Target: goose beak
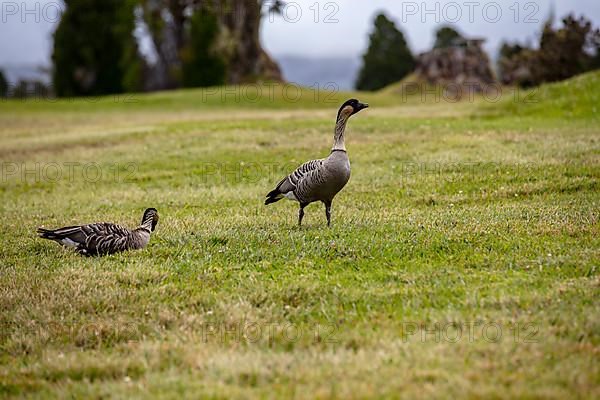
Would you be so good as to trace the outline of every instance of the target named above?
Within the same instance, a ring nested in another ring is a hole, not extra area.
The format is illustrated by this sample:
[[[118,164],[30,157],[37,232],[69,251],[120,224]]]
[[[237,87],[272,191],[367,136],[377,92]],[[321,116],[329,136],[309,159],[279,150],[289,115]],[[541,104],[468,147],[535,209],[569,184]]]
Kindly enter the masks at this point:
[[[367,108],[369,108],[369,104],[365,103],[359,103],[357,107],[357,112]]]

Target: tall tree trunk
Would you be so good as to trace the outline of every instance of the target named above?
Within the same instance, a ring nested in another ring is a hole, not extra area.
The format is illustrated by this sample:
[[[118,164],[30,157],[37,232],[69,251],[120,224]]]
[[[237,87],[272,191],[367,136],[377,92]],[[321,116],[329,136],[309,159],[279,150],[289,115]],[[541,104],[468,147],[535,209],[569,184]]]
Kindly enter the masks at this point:
[[[228,66],[228,83],[235,84],[254,82],[261,80],[281,81],[282,77],[280,69],[276,62],[265,52],[260,42],[260,29],[262,17],[263,1],[259,0],[226,0],[220,2],[222,8],[219,16],[221,21],[224,36],[229,43],[227,54]]]
[[[218,50],[227,62],[227,83],[232,84],[255,82],[261,80],[282,81],[282,76],[279,67],[263,49],[260,42],[260,27],[262,16],[263,0],[141,0],[144,12],[144,19],[149,28],[160,64],[156,69],[157,74],[168,74],[160,80],[168,88],[178,86],[179,73],[181,66],[181,54],[188,42],[187,24],[192,11],[204,8],[215,12],[221,27],[221,45]]]

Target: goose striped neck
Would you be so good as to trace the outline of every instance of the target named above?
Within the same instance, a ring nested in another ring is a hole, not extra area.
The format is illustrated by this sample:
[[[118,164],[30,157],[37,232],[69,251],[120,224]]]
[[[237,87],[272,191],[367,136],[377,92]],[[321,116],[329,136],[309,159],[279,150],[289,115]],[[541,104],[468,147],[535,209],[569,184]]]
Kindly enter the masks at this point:
[[[341,112],[339,116],[336,124],[334,138],[334,142],[332,152],[337,151],[342,151],[346,152],[345,141],[345,133],[346,127],[350,114],[345,113]]]
[[[149,233],[154,231],[157,223],[158,221],[158,217],[157,210],[153,208],[151,208],[146,210],[143,216],[141,226],[140,224],[140,229],[148,231]]]

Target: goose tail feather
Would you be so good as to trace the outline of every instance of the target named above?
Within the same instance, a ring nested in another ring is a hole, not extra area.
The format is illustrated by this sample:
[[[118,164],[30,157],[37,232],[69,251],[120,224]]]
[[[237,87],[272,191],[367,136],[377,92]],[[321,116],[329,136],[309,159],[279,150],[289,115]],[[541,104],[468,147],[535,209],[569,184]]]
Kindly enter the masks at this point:
[[[73,227],[63,228],[55,230],[51,230],[39,227],[37,230],[37,232],[40,238],[51,240],[61,240],[76,232],[80,227]]]
[[[54,231],[43,228],[39,228],[38,227],[37,232],[40,238],[52,240],[56,240],[59,239],[58,237],[54,232]]]

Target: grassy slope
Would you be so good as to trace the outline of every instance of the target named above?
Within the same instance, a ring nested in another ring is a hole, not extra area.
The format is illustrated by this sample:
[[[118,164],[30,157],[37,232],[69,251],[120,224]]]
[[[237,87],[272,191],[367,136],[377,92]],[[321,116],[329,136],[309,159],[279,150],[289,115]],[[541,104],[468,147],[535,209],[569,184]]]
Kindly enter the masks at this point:
[[[521,90],[514,93],[513,97],[523,100],[517,102],[507,99],[502,103],[502,107],[488,107],[488,110],[493,116],[494,112],[507,113],[520,116],[528,116],[540,118],[589,118],[596,120],[600,118],[600,73],[596,72],[581,75],[569,80],[528,90]]]
[[[135,103],[102,99],[98,102],[0,103],[0,158],[4,166],[0,191],[0,310],[0,394],[17,396],[192,397],[278,397],[319,398],[410,397],[600,397],[600,339],[598,187],[600,154],[598,113],[599,73],[541,89],[537,103],[458,104],[402,102],[391,93],[358,95],[374,106],[351,121],[348,143],[353,166],[353,179],[334,204],[334,227],[326,230],[321,206],[309,206],[303,229],[295,226],[297,207],[289,202],[265,209],[260,200],[286,170],[307,159],[328,153],[335,105],[313,100],[314,92],[291,104],[276,93],[274,100],[222,104],[219,96],[209,98],[196,91],[135,96]],[[86,260],[34,237],[35,228],[104,219],[135,224],[146,206],[157,207],[163,219],[147,251]],[[34,172],[25,178],[6,177],[8,164],[31,169],[56,163],[93,161],[101,166],[104,178],[91,184],[77,168],[72,179],[50,180]],[[447,323],[463,324],[463,336],[453,343],[456,334]],[[430,329],[413,335],[414,323]],[[118,179],[113,176],[115,163],[123,168]],[[495,329],[501,329],[502,339],[493,340]],[[484,338],[481,326],[492,326]],[[351,93],[332,97],[335,103]],[[123,169],[132,162],[133,173]]]

